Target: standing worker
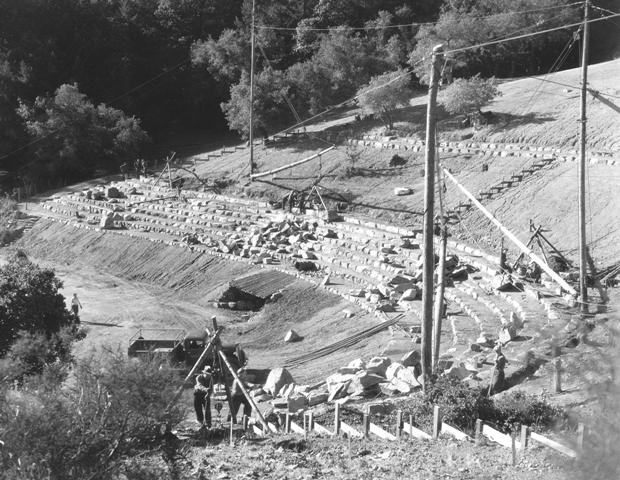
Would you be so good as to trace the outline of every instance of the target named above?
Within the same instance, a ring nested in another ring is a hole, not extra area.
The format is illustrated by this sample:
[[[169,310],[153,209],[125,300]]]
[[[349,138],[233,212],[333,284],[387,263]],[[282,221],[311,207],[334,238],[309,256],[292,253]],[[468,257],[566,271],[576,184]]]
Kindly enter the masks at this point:
[[[252,407],[249,401],[246,397],[238,380],[234,380],[231,391],[231,405],[232,403],[231,420],[234,425],[236,421],[237,414],[241,405],[245,406],[242,413],[246,416],[250,417],[252,413]],[[247,375],[244,367],[237,369],[237,375],[240,381],[244,383],[244,388],[247,381]]]
[[[196,382],[194,388],[194,405],[197,422],[202,426],[209,428],[211,427],[211,395],[213,387],[213,379],[211,366],[206,365],[203,370],[196,378]]]
[[[71,310],[73,311],[74,315],[78,316],[79,310],[83,308],[81,302],[80,302],[76,293],[74,293],[71,303]]]
[[[502,354],[502,347],[499,341],[493,349],[496,354],[494,365],[493,373],[489,387],[489,391],[488,392],[489,396],[498,393],[504,389],[505,377],[505,373],[504,371],[507,361],[506,357]]]

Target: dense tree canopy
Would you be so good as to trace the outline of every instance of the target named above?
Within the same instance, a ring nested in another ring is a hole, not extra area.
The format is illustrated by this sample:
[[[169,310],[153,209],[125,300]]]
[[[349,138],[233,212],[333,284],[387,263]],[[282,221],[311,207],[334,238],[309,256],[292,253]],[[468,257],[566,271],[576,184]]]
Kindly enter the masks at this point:
[[[76,84],[94,105],[104,104],[137,117],[155,141],[183,130],[216,130],[225,126],[226,119],[220,105],[227,105],[236,84],[243,89],[243,72],[249,71],[252,0],[0,0],[0,168],[18,173],[39,146],[37,141],[30,149],[26,123],[16,114],[20,103],[33,106],[37,97],[48,98],[62,85]],[[256,71],[282,78],[289,99],[302,117],[349,98],[375,76],[414,64],[418,80],[423,82],[429,66],[423,61],[437,42],[451,49],[580,21],[582,8],[567,0],[265,0],[256,3]],[[448,56],[456,77],[516,76],[547,71],[577,28],[572,28],[483,48],[467,50]],[[617,38],[611,22],[592,23],[591,62],[609,59],[620,52]],[[620,0],[594,0],[593,4],[612,11],[620,11]],[[578,60],[575,47],[562,67],[577,66]],[[269,110],[287,111],[286,100],[268,105]],[[276,83],[271,98],[281,97],[282,83]],[[604,10],[592,9],[593,18],[604,16]]]
[[[365,113],[376,114],[380,116],[388,129],[393,129],[393,112],[396,108],[404,106],[411,99],[412,92],[409,87],[410,79],[410,74],[401,69],[371,78],[371,81],[358,92],[358,102]]]
[[[457,79],[442,91],[438,102],[450,113],[455,114],[465,114],[480,113],[480,109],[487,104],[500,93],[496,86],[496,82],[495,78],[483,79],[478,75],[468,79]]]

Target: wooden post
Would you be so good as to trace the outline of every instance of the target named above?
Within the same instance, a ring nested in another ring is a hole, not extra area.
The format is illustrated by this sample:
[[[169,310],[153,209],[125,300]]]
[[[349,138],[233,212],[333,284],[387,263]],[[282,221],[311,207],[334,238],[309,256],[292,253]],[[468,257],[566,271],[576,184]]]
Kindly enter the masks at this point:
[[[554,392],[558,393],[562,392],[561,383],[561,364],[560,351],[560,347],[556,345],[552,345],[552,355],[554,358],[553,366],[554,364],[553,386]]]
[[[288,434],[290,433],[291,429],[291,417],[290,412],[287,411],[285,415],[285,433]]]
[[[308,414],[309,413],[305,412],[303,414],[303,422],[304,436],[304,440],[307,440],[308,436]]]
[[[437,289],[437,294],[435,299],[433,328],[432,349],[433,347],[432,358],[433,371],[436,373],[439,357],[441,338],[442,320],[444,312],[445,275],[445,267],[447,244],[447,228],[443,224],[441,230],[439,259],[438,272],[439,270]]]
[[[526,425],[522,425],[521,428],[521,435],[520,440],[522,453],[526,450],[528,442],[528,426]]]
[[[334,415],[335,416],[334,421],[334,435],[339,435],[340,433],[340,404],[336,402],[335,404],[335,408]]]
[[[436,105],[437,93],[439,85],[440,73],[443,57],[443,45],[437,45],[433,49],[426,122],[425,171],[423,242],[423,276],[421,346],[422,353],[421,358],[422,373],[424,380],[423,389],[426,393],[429,383],[432,367],[433,286],[434,260],[433,237],[434,223],[435,153]]]
[[[370,423],[369,417],[370,415],[369,409],[366,409],[363,414],[363,434],[364,438],[368,438],[369,435]]]
[[[311,432],[314,430],[314,415],[313,411],[310,411],[308,415],[308,431]]]
[[[413,416],[411,413],[409,416],[409,436],[411,440],[413,437]]]
[[[251,54],[250,77],[250,84],[249,101],[250,105],[249,120],[249,142],[250,152],[249,167],[250,181],[252,181],[252,175],[254,172],[254,116],[253,112],[254,102],[254,77],[255,55],[255,0],[252,0],[251,32]]]
[[[242,418],[242,427],[244,432],[247,431],[248,428],[249,418],[245,413]]]
[[[234,445],[234,438],[233,434],[234,426],[233,420],[231,414],[229,433],[229,444],[232,448]]]
[[[475,429],[475,445],[480,445],[482,437],[483,422],[480,418],[476,420]]]
[[[433,416],[433,439],[438,439],[441,429],[441,422],[440,407],[436,405],[435,407],[434,405]]]
[[[403,438],[402,437],[402,433],[403,423],[402,417],[403,413],[401,409],[398,409],[396,413],[396,437],[399,439]]]
[[[582,422],[578,424],[577,435],[577,446],[580,451],[584,450],[583,449],[583,447],[585,432],[585,426]]]
[[[589,25],[588,21],[589,13],[589,0],[585,0],[582,45],[581,97],[580,112],[580,157],[578,173],[579,180],[578,185],[578,207],[579,235],[579,268],[580,272],[579,283],[579,289],[581,305],[581,309],[584,313],[588,311],[587,300],[588,300],[587,287],[587,270],[586,247],[587,243],[586,230],[586,197],[585,193],[586,183],[586,126],[587,118],[586,114],[587,96],[588,50],[589,50]]]
[[[513,432],[511,432],[511,445],[512,461],[512,465],[516,467],[517,462],[516,441],[516,434]]]

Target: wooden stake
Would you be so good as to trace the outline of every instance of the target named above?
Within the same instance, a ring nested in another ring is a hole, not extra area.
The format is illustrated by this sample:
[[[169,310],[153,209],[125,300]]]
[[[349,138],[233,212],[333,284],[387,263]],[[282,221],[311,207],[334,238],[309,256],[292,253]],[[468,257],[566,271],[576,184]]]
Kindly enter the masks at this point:
[[[433,239],[435,174],[435,140],[436,118],[436,102],[443,56],[443,46],[438,45],[433,48],[431,73],[428,100],[426,123],[425,170],[424,211],[423,236],[423,274],[421,348],[422,352],[421,359],[422,372],[424,380],[422,391],[426,392],[432,370],[432,336],[433,314],[433,287],[434,259]]]
[[[413,416],[411,413],[409,416],[409,436],[411,440],[413,437]]]
[[[248,428],[249,418],[248,416],[244,414],[242,418],[242,427],[245,433],[246,430],[247,431]]]
[[[314,430],[314,415],[313,411],[310,411],[308,417],[308,431],[311,432]]]
[[[402,437],[403,417],[402,418],[403,413],[402,410],[398,409],[396,413],[396,437],[399,439],[403,438]]]
[[[308,436],[308,414],[305,412],[304,411],[303,418],[303,422],[304,436],[304,440],[307,440]]]
[[[436,405],[435,407],[434,405],[433,418],[433,439],[438,439],[441,429],[441,423],[440,407]]]
[[[584,440],[585,432],[585,426],[582,422],[578,424],[577,435],[577,446],[580,451],[584,450],[583,449]]]
[[[483,422],[480,418],[476,420],[475,429],[475,445],[480,445],[482,437]]]
[[[233,434],[234,426],[233,420],[231,415],[229,434],[229,443],[231,447],[234,447],[234,438]]]
[[[516,441],[516,436],[514,432],[511,432],[511,445],[512,461],[512,465],[516,467],[517,462]]]
[[[364,438],[368,438],[369,434],[370,425],[370,421],[369,419],[370,413],[368,409],[363,413],[363,434]]]
[[[334,423],[334,432],[335,436],[340,434],[340,405],[339,403],[335,403],[335,407],[334,416],[335,414]]]
[[[522,425],[521,428],[521,437],[520,441],[522,453],[526,450],[528,443],[528,426],[526,425]]]
[[[291,429],[291,417],[290,412],[287,411],[285,415],[285,433],[288,434],[290,433]]]
[[[555,393],[562,393],[561,382],[561,367],[560,350],[559,346],[553,345],[552,349],[554,360],[553,364],[554,368],[553,382],[554,382],[553,388]]]

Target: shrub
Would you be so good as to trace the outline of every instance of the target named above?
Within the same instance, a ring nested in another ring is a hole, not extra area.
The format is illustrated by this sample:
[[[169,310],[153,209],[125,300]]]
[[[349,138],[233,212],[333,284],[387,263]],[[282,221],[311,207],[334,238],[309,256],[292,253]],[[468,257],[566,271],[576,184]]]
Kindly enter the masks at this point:
[[[541,428],[546,428],[556,426],[559,422],[563,422],[567,420],[567,414],[559,407],[553,406],[546,401],[544,397],[529,395],[520,391],[513,391],[501,397],[494,402],[494,411],[495,421],[500,429],[507,431],[518,431],[521,425],[526,425]]]
[[[65,479],[110,478],[113,471],[120,467],[122,457],[161,440],[161,426],[165,423],[172,427],[183,418],[183,409],[177,406],[167,411],[166,407],[180,381],[172,371],[159,369],[157,365],[126,359],[121,352],[108,352],[104,355],[95,354],[77,367],[68,382],[54,382],[52,369],[45,368],[42,375],[29,377],[20,388],[9,387],[7,383],[0,383],[0,437],[4,443],[0,451],[0,462],[10,478],[60,478]]]

